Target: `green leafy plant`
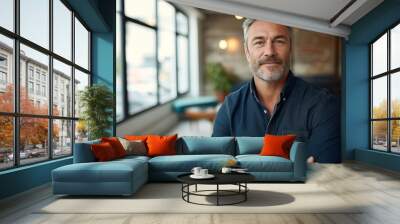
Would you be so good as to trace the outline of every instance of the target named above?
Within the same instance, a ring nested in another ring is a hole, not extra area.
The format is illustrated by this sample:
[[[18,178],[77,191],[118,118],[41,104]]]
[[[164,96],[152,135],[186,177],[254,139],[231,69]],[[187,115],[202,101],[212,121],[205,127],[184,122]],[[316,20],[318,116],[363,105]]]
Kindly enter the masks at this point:
[[[206,67],[207,74],[207,78],[212,82],[214,89],[217,92],[228,93],[231,89],[235,81],[235,77],[232,74],[228,73],[221,63],[208,63]]]
[[[100,84],[96,84],[85,88],[80,94],[80,101],[79,105],[82,109],[81,119],[82,119],[84,124],[87,126],[89,137],[89,139],[96,139],[102,137],[108,136],[110,135],[107,131],[112,124],[113,104],[113,93],[104,85]]]

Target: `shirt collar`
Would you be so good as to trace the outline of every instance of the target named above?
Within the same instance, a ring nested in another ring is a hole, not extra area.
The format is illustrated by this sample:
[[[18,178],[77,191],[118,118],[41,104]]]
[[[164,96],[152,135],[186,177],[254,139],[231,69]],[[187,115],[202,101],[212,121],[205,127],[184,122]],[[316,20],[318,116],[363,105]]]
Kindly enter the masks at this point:
[[[286,100],[286,99],[290,94],[290,93],[294,87],[294,86],[296,79],[291,71],[289,70],[288,76],[284,86],[280,94],[281,99]],[[252,79],[250,82],[250,91],[251,93],[255,98],[258,103],[260,102],[257,95],[256,91],[255,91],[256,89],[254,81],[254,78],[252,78]]]

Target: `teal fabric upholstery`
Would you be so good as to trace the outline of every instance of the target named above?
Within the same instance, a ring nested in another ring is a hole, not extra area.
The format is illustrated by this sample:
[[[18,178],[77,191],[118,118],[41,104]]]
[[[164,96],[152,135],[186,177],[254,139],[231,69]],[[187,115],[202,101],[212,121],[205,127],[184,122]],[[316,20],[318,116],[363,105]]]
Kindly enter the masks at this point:
[[[96,144],[100,143],[100,140],[92,140],[94,141],[90,141],[82,143],[76,143],[75,145],[73,155],[74,153],[73,162],[76,163],[93,162],[97,161],[96,160],[91,150],[91,144]]]
[[[199,97],[195,97],[185,98],[175,100],[172,104],[172,107],[175,112],[180,113],[184,112],[187,108],[192,107],[213,107],[217,105],[219,103],[218,102],[215,96],[203,96]]]
[[[237,144],[236,151],[236,155],[253,154],[258,154],[260,153],[264,143],[263,137],[236,137]]]
[[[248,171],[253,172],[292,172],[293,170],[293,165],[292,161],[289,160],[282,157],[272,156],[249,155],[239,155],[235,157],[238,160],[240,167],[249,169],[248,170]]]
[[[209,170],[209,172],[216,172],[220,171],[222,167],[226,164],[228,160],[235,159],[232,155],[221,155],[211,154],[209,155],[185,155],[163,156],[155,157],[149,160],[149,177],[150,181],[176,181],[176,177],[181,174],[191,172],[192,167],[200,167],[205,168]]]
[[[60,167],[52,171],[53,187],[53,194],[84,195],[130,195],[136,192],[148,179],[148,166],[147,161],[143,158],[133,158],[129,159],[126,159],[104,162],[76,163]]]
[[[235,155],[235,141],[234,137],[212,137],[190,136],[186,136],[181,138],[181,140],[178,145],[177,154],[191,155],[206,154],[218,154]]]
[[[155,157],[149,160],[149,172],[158,171],[190,172],[193,167],[201,167],[209,169],[211,171],[218,171],[226,164],[229,159],[236,159],[230,155],[218,155],[212,154],[214,155],[181,155],[165,156],[161,156]]]
[[[307,153],[306,147],[306,143],[302,142],[294,142],[291,148],[290,155],[290,159],[293,163],[293,178],[296,180],[301,181],[305,181],[306,179],[307,165],[306,160],[308,156]]]

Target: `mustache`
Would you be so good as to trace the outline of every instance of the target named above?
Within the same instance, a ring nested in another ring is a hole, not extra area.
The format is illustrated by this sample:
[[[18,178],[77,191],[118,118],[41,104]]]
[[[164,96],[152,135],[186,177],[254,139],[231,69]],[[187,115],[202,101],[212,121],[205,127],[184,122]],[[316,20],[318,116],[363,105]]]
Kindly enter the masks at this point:
[[[270,56],[272,57],[268,57],[262,58],[263,59],[257,61],[258,65],[269,64],[271,63],[282,64],[282,60],[278,58],[275,56]]]

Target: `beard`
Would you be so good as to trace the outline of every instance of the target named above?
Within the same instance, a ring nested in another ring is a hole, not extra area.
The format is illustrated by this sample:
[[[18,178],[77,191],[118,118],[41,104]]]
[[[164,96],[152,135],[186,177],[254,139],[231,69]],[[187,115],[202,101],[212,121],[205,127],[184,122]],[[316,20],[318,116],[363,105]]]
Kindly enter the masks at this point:
[[[252,71],[252,73],[262,80],[267,82],[271,82],[278,81],[285,77],[286,64],[280,59],[275,56],[271,56],[273,57],[269,57],[263,58],[252,63],[251,63],[250,67]],[[278,64],[278,66],[270,67],[267,68],[266,71],[261,68],[262,65],[267,64],[271,64],[273,63]]]

